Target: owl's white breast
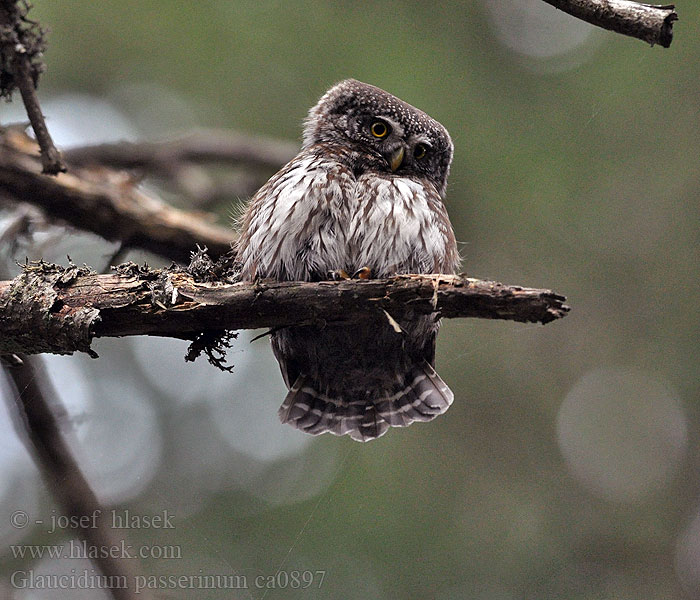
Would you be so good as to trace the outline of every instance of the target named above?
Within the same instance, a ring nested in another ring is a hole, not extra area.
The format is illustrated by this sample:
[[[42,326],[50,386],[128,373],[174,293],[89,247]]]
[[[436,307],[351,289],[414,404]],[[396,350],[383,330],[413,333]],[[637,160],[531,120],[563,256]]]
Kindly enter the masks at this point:
[[[351,213],[349,230],[350,246],[354,249],[353,264],[359,268],[369,265],[375,275],[381,277],[403,272],[431,272],[445,255],[446,238],[437,221],[436,207],[442,208],[440,197],[431,185],[409,178],[368,174],[358,178],[354,194],[358,207]]]
[[[241,253],[244,275],[284,279],[305,280],[317,277],[325,278],[330,271],[343,269],[350,273],[368,266],[375,277],[389,276],[399,272],[433,272],[444,256],[447,239],[438,213],[445,210],[433,185],[412,179],[368,172],[358,178],[341,162],[314,155],[299,156],[269,181],[252,202],[246,242]]]

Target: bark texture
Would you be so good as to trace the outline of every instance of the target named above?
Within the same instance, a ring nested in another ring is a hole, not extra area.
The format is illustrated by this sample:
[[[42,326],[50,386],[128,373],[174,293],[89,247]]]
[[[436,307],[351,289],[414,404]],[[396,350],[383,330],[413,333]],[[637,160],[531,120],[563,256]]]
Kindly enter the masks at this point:
[[[673,24],[678,18],[674,5],[653,5],[626,0],[544,0],[544,1],[569,14],[596,26],[645,41],[653,46],[657,44],[669,48],[673,38]]]
[[[451,275],[408,275],[382,280],[361,280],[314,282],[281,282],[263,281],[252,283],[199,282],[183,270],[153,270],[131,264],[119,266],[114,274],[98,275],[86,267],[72,266],[65,268],[45,263],[32,263],[14,280],[0,282],[0,353],[31,353],[48,352],[62,354],[82,351],[94,354],[90,348],[92,338],[134,335],[152,335],[194,339],[206,331],[283,327],[301,324],[331,322],[355,322],[384,310],[394,319],[434,313],[446,318],[472,317],[546,323],[565,316],[569,310],[564,298],[550,290],[527,288]]]
[[[118,241],[126,248],[141,248],[184,264],[189,262],[191,252],[199,244],[207,247],[210,255],[219,257],[229,251],[234,234],[231,229],[213,224],[204,214],[177,209],[139,190],[137,183],[128,173],[101,168],[75,168],[51,178],[43,176],[40,160],[36,155],[36,145],[20,131],[8,130],[0,139],[0,195],[17,202],[26,202],[38,207],[51,219],[68,224],[78,229],[92,232],[110,241]]]

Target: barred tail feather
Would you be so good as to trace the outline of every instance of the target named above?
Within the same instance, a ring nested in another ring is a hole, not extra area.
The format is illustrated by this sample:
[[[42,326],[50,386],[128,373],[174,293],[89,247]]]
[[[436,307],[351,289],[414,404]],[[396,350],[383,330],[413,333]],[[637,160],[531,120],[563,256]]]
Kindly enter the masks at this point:
[[[427,361],[408,372],[405,376],[397,378],[397,384],[392,394],[374,399],[368,391],[366,398],[353,397],[347,400],[340,397],[330,397],[315,390],[311,381],[304,375],[299,376],[290,389],[279,411],[280,420],[312,435],[328,432],[337,435],[349,434],[352,439],[364,442],[380,437],[392,426],[399,427],[406,426],[415,421],[429,421],[446,411],[452,403],[454,395]]]
[[[399,389],[392,395],[376,401],[379,414],[389,425],[401,427],[409,425],[415,421],[426,422],[445,412],[453,402],[454,396],[452,392],[429,363],[424,362],[419,366],[414,367],[404,378]]]
[[[318,392],[308,385],[307,377],[302,375],[297,380],[289,391],[278,413],[282,422],[287,423],[307,433],[314,435],[328,432],[338,435],[348,435],[359,441],[366,441],[382,436],[390,426],[379,417],[373,404],[365,400],[354,400],[346,402],[341,399],[331,398]]]

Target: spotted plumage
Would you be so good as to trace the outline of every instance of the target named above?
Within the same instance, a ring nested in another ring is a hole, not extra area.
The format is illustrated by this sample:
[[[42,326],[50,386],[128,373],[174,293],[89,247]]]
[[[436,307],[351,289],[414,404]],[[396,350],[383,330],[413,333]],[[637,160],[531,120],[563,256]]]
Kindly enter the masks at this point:
[[[309,112],[301,152],[266,183],[253,198],[241,220],[237,256],[244,281],[267,277],[277,280],[319,281],[343,273],[388,277],[402,273],[454,273],[459,263],[454,235],[443,202],[453,147],[446,129],[431,117],[377,87],[348,79],[331,88]],[[289,392],[280,409],[281,420],[311,434],[329,432],[365,441],[381,436],[391,426],[405,426],[414,421],[428,421],[448,408],[454,396],[434,370],[435,340],[440,322],[432,315],[399,321],[400,333],[380,310],[370,321],[358,325],[336,324],[288,327],[272,334],[272,345]]]

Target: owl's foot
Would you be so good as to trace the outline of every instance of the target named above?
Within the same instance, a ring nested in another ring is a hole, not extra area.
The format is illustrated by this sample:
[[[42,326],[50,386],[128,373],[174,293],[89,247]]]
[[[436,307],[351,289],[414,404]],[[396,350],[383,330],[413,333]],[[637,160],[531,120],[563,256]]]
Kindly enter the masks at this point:
[[[372,270],[368,267],[363,267],[355,272],[352,277],[354,279],[370,279],[372,275]]]
[[[370,279],[372,273],[370,267],[364,267],[354,272],[352,276],[349,275],[345,269],[340,269],[329,271],[328,275],[330,279],[334,281],[354,279]]]
[[[351,279],[350,275],[343,269],[333,270],[328,272],[329,278],[334,281],[347,280]]]

